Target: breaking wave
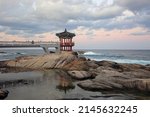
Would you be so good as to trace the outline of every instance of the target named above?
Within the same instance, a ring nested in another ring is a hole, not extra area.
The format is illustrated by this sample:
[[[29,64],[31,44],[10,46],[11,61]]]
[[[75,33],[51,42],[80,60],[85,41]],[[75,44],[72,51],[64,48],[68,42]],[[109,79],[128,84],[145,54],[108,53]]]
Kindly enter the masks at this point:
[[[84,55],[88,56],[86,55],[91,56],[95,55],[94,56],[98,55],[96,56],[102,55],[100,53],[96,53],[91,51],[87,51],[89,52],[85,52]]]
[[[124,54],[116,53],[112,54],[114,53],[99,53],[91,51],[88,51],[83,54],[84,57],[85,55],[85,57],[90,59],[93,60],[100,61],[105,60],[112,61],[120,63],[124,63],[135,64],[140,64],[145,65],[150,64],[150,60],[144,60],[140,58],[138,59],[134,58],[130,58],[132,59],[126,57]]]

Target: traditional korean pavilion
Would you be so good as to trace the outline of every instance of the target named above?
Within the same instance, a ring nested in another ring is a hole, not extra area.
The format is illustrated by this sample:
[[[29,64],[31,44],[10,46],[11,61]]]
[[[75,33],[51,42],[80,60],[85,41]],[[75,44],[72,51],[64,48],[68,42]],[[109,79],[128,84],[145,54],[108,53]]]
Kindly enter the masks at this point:
[[[76,35],[73,33],[71,33],[66,30],[68,29],[65,29],[65,31],[60,33],[56,33],[56,36],[58,36],[60,41],[60,47],[61,51],[72,51],[72,46],[74,46],[74,42],[72,42],[72,38]]]

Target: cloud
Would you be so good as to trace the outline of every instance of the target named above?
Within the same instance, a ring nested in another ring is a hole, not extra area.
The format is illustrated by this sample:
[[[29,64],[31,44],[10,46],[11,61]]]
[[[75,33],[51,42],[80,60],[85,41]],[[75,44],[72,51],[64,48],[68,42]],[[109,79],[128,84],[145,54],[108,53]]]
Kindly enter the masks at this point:
[[[150,19],[150,1],[148,0],[115,0],[115,2],[114,3],[119,6],[133,13],[134,15],[131,19],[132,24],[136,24],[133,26],[141,26],[149,29],[150,27],[150,21],[149,23]],[[130,26],[130,23],[129,24]]]
[[[104,0],[100,2],[96,0],[90,1],[92,0],[41,0],[28,0],[24,1],[22,0],[15,0],[9,1],[1,0],[0,9],[1,15],[0,24],[4,29],[5,33],[16,34],[18,30],[18,34],[20,34],[20,32],[36,34],[55,30],[64,29],[65,27],[69,27],[70,29],[74,29],[80,26],[90,27],[95,28],[91,25],[93,25],[93,23],[89,23],[100,20],[113,18],[121,14],[122,10],[119,6],[108,5],[108,2],[104,2]],[[7,26],[7,30],[5,29]]]
[[[142,26],[147,28],[150,29],[150,15],[148,14],[145,13],[147,12],[141,14],[141,13],[138,14],[136,18],[137,18],[137,23]]]
[[[101,29],[109,30],[120,29],[127,29],[141,26],[145,28],[150,28],[150,22],[149,24],[150,16],[150,7],[149,9],[150,4],[149,0],[93,0],[13,0],[9,1],[5,0],[0,0],[0,32],[4,32],[7,34],[23,36],[33,36],[39,34],[50,32],[55,32],[64,30],[64,28],[68,28],[70,30],[76,30],[80,27],[86,28],[92,32],[92,30]]]
[[[147,9],[150,9],[150,1],[148,0],[115,0],[116,4],[119,4],[117,5],[122,6],[133,11],[139,11]]]
[[[131,35],[137,36],[150,35],[150,30],[141,30],[143,31],[139,31],[131,33]]]

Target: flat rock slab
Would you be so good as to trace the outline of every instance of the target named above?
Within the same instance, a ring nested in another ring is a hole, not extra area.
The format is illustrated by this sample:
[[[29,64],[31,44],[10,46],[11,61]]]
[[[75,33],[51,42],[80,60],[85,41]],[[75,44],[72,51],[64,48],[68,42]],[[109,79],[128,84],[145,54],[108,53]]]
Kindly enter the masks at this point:
[[[4,62],[0,62],[0,65],[3,66],[9,67],[22,68],[38,69],[56,69],[61,68],[59,69],[65,68],[66,65],[73,61],[77,59],[76,55],[73,54],[69,52],[67,53],[68,52],[63,52],[59,54],[48,54],[36,56],[20,57],[19,57],[14,60],[9,60]]]

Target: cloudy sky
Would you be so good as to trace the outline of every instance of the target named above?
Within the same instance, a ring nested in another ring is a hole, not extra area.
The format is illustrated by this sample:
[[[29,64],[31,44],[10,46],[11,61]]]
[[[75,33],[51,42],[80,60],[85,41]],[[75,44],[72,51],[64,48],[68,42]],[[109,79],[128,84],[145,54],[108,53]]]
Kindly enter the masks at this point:
[[[5,40],[19,40],[52,41],[58,41],[58,39],[55,35],[55,33],[64,31],[65,27],[71,32],[75,32],[76,36],[74,40],[76,44],[75,48],[100,49],[150,49],[150,0],[0,0],[0,41]]]

